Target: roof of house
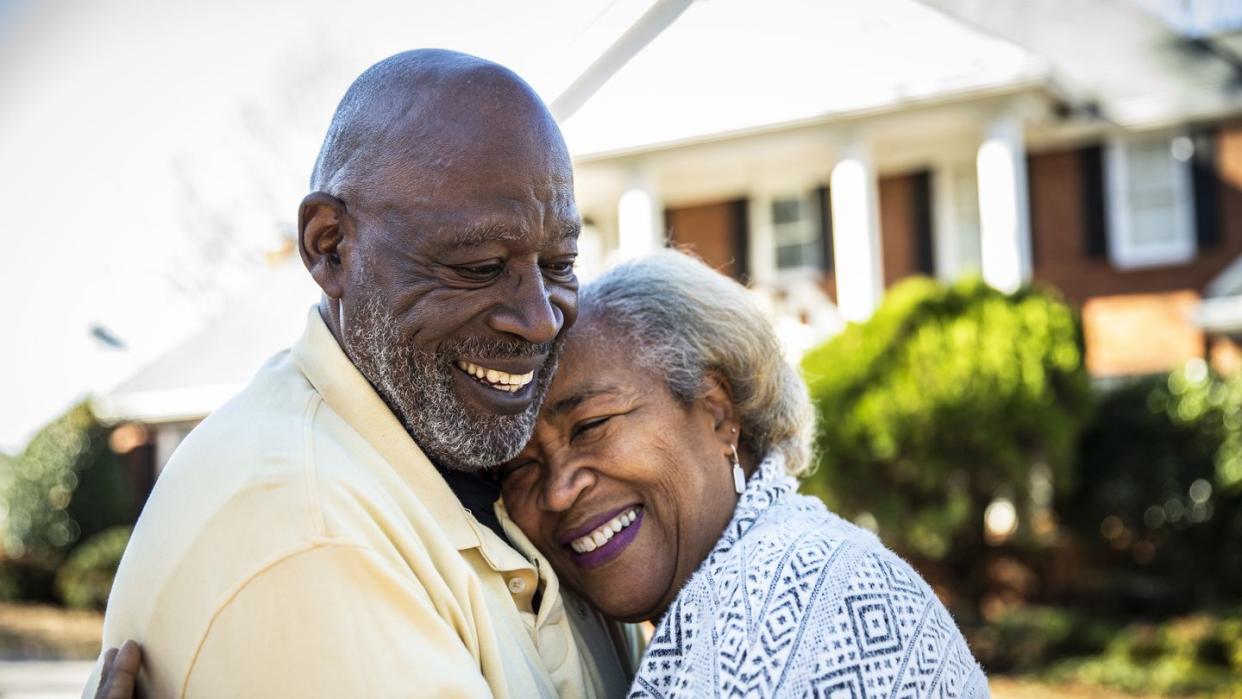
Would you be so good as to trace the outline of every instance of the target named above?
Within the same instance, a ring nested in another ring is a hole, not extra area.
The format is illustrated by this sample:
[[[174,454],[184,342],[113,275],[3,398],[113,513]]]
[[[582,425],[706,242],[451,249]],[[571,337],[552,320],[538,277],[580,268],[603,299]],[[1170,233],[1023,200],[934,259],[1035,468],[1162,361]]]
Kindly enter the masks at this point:
[[[1129,130],[1168,126],[1235,113],[1242,108],[1242,76],[1238,37],[1225,34],[1205,35],[1186,26],[1179,29],[1142,5],[1159,5],[1151,0],[1092,0],[1088,3],[1052,0],[923,0],[925,3],[997,37],[1021,46],[1046,60],[1057,85],[1082,101],[1094,103],[1103,117]],[[1219,27],[1237,24],[1225,16]]]
[[[737,0],[699,0],[621,68],[562,126],[572,152],[579,158],[669,144],[858,112],[944,95],[1020,84],[1042,79],[1047,67],[1038,55],[913,0],[872,0],[854,3],[811,0],[770,0],[760,3]]]

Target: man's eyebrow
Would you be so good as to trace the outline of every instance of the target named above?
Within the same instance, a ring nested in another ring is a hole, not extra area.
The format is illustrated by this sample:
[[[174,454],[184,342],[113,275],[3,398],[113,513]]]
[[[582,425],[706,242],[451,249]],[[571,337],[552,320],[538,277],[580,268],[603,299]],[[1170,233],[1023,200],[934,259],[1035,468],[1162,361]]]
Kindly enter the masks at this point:
[[[568,239],[577,239],[581,231],[581,222],[576,221],[558,229],[555,233],[552,242],[562,242]]]
[[[556,417],[569,411],[580,405],[588,399],[602,395],[614,395],[621,392],[618,387],[611,385],[589,387],[565,397],[547,406],[545,410],[548,417]]]
[[[524,231],[501,225],[484,225],[463,230],[453,235],[449,243],[450,247],[464,247],[480,245],[488,242],[499,241],[513,241],[520,240],[527,235]]]
[[[475,246],[490,242],[509,242],[521,240],[528,235],[526,231],[502,225],[484,225],[460,231],[453,235],[449,242],[449,247],[466,247]],[[577,222],[553,230],[550,242],[557,243],[570,239],[577,239],[580,233],[581,225]]]

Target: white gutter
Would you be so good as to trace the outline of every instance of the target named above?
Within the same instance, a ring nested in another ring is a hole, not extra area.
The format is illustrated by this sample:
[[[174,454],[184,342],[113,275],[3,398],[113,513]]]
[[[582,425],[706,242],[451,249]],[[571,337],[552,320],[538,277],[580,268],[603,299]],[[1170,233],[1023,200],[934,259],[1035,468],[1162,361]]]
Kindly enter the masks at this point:
[[[1242,334],[1242,295],[1221,297],[1204,299],[1194,313],[1194,321],[1205,331],[1222,334]]]
[[[692,4],[694,0],[659,0],[645,13],[612,44],[550,104],[550,111],[562,123],[568,119],[619,70],[669,26]]]

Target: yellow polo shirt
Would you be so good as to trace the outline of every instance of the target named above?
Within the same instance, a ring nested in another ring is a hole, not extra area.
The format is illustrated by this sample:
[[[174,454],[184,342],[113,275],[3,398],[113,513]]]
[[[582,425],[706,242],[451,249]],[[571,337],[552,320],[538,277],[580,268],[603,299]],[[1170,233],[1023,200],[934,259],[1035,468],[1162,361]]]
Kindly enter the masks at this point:
[[[247,388],[196,428],[173,456],[150,497],[123,558],[108,605],[102,642],[106,649],[133,638],[144,645],[144,684],[152,697],[406,697],[410,696],[595,697],[625,694],[634,651],[621,637],[633,638],[573,599],[568,604],[548,563],[509,522],[506,530],[523,556],[474,519],[340,347],[313,307],[303,336],[292,349],[270,359]],[[99,664],[83,695],[94,696]],[[538,610],[531,602],[541,588]]]

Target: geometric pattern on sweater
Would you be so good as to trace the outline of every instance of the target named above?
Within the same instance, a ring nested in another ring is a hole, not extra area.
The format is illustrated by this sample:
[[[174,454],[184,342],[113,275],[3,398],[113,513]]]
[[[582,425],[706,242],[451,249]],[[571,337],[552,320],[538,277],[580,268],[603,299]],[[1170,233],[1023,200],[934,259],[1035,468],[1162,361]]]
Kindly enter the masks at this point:
[[[751,478],[721,539],[681,590],[661,620],[641,660],[629,697],[804,697],[918,699],[926,698],[990,697],[986,678],[953,620],[928,585],[906,562],[886,548],[873,534],[831,513],[818,499],[796,493],[797,482],[785,473],[782,459],[777,454],[766,458]]]

